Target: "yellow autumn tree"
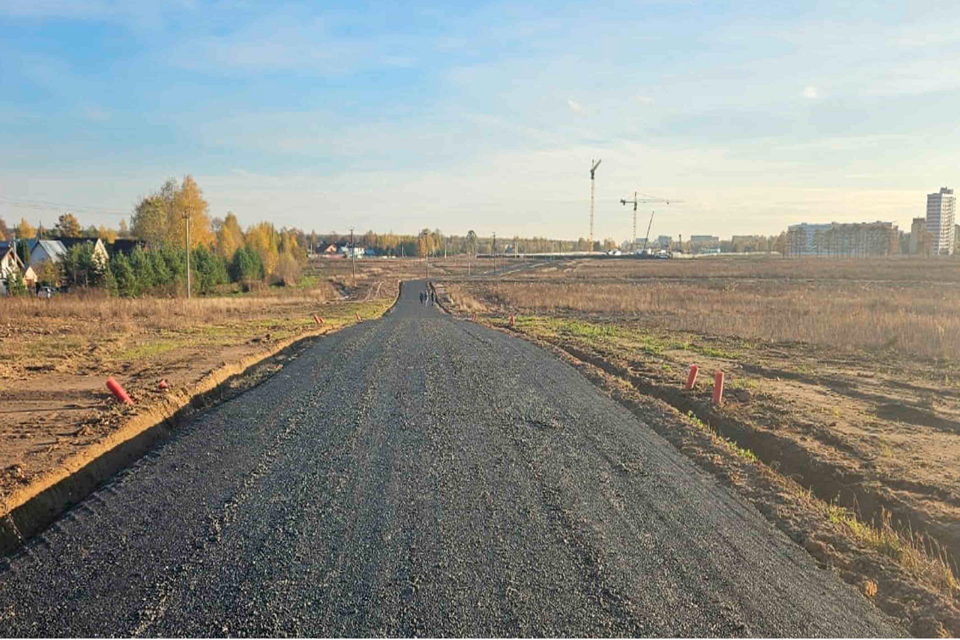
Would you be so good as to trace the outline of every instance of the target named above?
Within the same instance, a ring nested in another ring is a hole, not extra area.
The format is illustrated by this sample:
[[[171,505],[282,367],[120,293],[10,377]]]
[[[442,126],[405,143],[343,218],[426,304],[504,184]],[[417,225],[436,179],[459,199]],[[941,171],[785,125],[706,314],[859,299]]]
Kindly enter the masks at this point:
[[[80,237],[82,233],[82,228],[76,216],[71,213],[65,213],[60,215],[57,223],[54,228],[54,231],[58,236],[71,238]]]
[[[183,180],[180,187],[174,194],[172,205],[168,212],[168,231],[166,241],[172,244],[184,243],[186,218],[190,220],[190,245],[192,249],[202,245],[208,247],[214,246],[216,241],[210,227],[210,219],[208,213],[208,204],[203,197],[201,190],[191,175],[186,175]]]
[[[272,224],[266,222],[262,222],[249,228],[245,236],[246,245],[259,253],[265,271],[268,276],[275,274],[279,260],[279,240],[277,232]]]
[[[17,239],[30,239],[36,237],[36,229],[27,222],[25,218],[21,218],[20,223],[15,228]]]
[[[244,245],[244,236],[239,224],[237,217],[233,212],[228,212],[220,228],[217,240],[217,251],[222,257],[228,261],[232,260],[236,251]]]
[[[167,240],[168,232],[168,222],[175,195],[178,189],[176,181],[171,178],[166,181],[160,190],[141,199],[137,205],[131,218],[131,234],[135,237],[145,241],[150,245],[156,247],[160,246]],[[177,244],[183,244],[182,237]]]
[[[108,228],[101,224],[98,228],[97,233],[97,237],[111,244],[117,239],[118,235],[117,231]]]
[[[298,263],[305,262],[307,257],[305,249],[300,244],[295,230],[286,228],[281,231],[279,249],[281,254],[287,254]]]
[[[186,175],[179,187],[174,179],[168,179],[159,191],[142,199],[138,204],[131,219],[131,229],[134,236],[142,239],[153,245],[167,243],[177,246],[183,246],[185,239],[186,218],[190,220],[190,243],[192,249],[202,245],[209,247],[214,246],[216,239],[211,229],[207,203],[203,197],[201,190],[192,176]]]

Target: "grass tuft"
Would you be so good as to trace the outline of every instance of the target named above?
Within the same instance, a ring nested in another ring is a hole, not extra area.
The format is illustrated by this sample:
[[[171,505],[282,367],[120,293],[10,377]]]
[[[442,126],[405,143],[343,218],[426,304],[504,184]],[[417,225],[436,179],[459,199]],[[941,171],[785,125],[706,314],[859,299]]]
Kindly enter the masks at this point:
[[[869,524],[862,521],[850,510],[835,503],[826,505],[828,519],[836,525],[844,527],[861,543],[895,560],[908,571],[936,587],[941,594],[953,597],[960,594],[960,584],[956,577],[953,565],[946,550],[936,540],[914,532],[910,528],[897,530],[893,525],[891,513],[883,509],[879,523]]]

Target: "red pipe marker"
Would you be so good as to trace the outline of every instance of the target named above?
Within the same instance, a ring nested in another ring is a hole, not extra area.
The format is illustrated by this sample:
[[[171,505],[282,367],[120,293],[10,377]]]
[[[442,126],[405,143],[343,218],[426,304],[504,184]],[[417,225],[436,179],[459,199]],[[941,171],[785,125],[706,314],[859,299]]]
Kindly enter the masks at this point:
[[[357,312],[355,312],[356,318],[358,322],[362,322],[362,320],[359,313]]]
[[[699,368],[697,365],[691,365],[688,377],[686,382],[685,389],[688,390],[692,390],[695,383],[697,379]]]
[[[477,321],[477,314],[474,312],[472,316],[472,321],[475,322]]]
[[[712,401],[714,406],[721,406],[722,401],[724,382],[724,373],[718,369],[715,374],[715,378]]]
[[[510,316],[509,325],[510,327],[514,327],[514,315],[512,315]]]
[[[127,404],[134,404],[132,400],[123,388],[113,377],[109,377],[106,383],[107,387],[120,402]]]
[[[316,324],[318,325],[322,325],[323,324],[323,320],[318,315],[314,314],[313,319],[314,319]]]

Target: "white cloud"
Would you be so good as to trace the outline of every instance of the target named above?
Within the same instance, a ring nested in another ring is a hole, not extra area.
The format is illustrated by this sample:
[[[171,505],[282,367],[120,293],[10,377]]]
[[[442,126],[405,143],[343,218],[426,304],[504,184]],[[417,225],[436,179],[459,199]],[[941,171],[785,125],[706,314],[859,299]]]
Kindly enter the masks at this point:
[[[654,98],[649,96],[638,96],[637,101],[642,104],[653,104],[654,102]]]
[[[818,97],[818,93],[816,87],[812,86],[807,86],[803,91],[802,95],[806,98],[813,99]]]
[[[581,104],[570,99],[568,99],[568,105],[571,111],[576,113],[580,113],[584,110]]]

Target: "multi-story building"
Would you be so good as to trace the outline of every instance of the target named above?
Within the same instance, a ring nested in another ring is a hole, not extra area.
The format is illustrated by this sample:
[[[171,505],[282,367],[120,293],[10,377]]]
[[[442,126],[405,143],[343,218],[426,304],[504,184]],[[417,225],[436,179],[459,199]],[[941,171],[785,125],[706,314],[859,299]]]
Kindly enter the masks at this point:
[[[788,245],[786,250],[788,255],[818,255],[823,253],[824,239],[827,233],[839,224],[837,223],[813,224],[801,223],[787,227]]]
[[[691,249],[693,253],[705,252],[709,250],[718,249],[720,240],[718,236],[704,235],[691,235],[690,239]]]
[[[927,194],[927,231],[931,234],[933,247],[932,254],[937,255],[952,255],[954,250],[955,232],[955,198],[953,189],[942,187],[938,193]]]
[[[872,223],[844,223],[812,224],[802,223],[788,227],[786,251],[788,255],[816,255],[854,257],[883,256],[899,252],[899,231],[894,223],[877,221]]]
[[[926,218],[921,217],[919,218],[913,218],[911,226],[909,245],[909,253],[914,255],[920,253],[923,247],[923,238],[926,228]]]

